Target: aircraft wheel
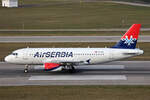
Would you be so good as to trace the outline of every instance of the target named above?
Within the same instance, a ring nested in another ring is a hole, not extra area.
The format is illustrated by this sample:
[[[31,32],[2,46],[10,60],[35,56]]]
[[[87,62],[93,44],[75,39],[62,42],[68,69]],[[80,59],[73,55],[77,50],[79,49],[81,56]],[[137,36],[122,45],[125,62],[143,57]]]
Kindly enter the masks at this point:
[[[24,73],[28,73],[28,69],[24,69]]]
[[[70,70],[69,68],[69,73],[75,73],[76,71],[76,69],[72,66]]]
[[[28,70],[29,66],[27,65],[25,65],[24,73],[28,73]]]

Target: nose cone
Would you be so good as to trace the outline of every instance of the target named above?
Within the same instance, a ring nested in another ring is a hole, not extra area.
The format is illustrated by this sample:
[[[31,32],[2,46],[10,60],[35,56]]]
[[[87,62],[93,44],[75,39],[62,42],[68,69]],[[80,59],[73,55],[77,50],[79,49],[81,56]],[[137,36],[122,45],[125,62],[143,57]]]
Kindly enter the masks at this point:
[[[4,62],[10,62],[10,56],[6,56],[4,60],[6,61]]]

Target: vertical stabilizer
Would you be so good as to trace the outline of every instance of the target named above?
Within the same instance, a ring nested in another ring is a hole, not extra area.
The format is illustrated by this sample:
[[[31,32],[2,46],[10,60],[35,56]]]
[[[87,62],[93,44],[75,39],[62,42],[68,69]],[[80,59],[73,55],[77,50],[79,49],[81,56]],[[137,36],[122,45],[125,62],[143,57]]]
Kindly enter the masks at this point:
[[[122,36],[120,41],[114,46],[111,48],[115,48],[130,49],[135,49],[136,48],[136,44],[138,39],[139,31],[140,33],[141,24],[133,24],[127,32]]]

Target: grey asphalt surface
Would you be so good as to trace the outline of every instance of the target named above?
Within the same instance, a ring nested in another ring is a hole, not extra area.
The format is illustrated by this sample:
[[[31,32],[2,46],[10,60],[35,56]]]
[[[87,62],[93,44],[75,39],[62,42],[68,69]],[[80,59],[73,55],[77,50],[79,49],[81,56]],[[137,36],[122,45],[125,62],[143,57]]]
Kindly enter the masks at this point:
[[[12,43],[23,42],[21,43],[26,42],[118,42],[120,40],[121,36],[0,36],[0,42],[2,43],[6,43],[10,42]],[[150,36],[139,36],[139,38],[138,42],[150,42]]]
[[[114,28],[106,29],[102,28],[104,29],[0,29],[0,32],[98,32],[96,31],[103,32],[115,32],[126,31],[129,29],[127,28]],[[141,28],[141,31],[150,31],[150,28]]]
[[[0,65],[0,86],[14,86],[33,85],[150,85],[150,61],[115,61],[117,62],[106,63],[108,64],[97,65],[87,66],[77,67],[77,69],[76,73],[72,73],[72,74],[65,72],[47,72],[33,69],[33,65],[30,69],[29,73],[25,73],[23,72],[24,66],[22,65],[17,65],[9,64],[1,62]]]
[[[115,3],[128,5],[135,6],[150,7],[150,4],[146,4],[138,3],[130,2],[118,1],[105,1],[108,2]]]

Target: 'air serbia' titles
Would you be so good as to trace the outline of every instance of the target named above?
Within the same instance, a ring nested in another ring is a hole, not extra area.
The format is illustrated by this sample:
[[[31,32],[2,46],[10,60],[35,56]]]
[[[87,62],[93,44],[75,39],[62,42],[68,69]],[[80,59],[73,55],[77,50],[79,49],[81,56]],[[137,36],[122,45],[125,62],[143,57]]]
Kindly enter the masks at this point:
[[[73,57],[73,52],[37,52],[34,54],[34,58],[38,57],[36,58],[41,57],[53,57],[51,58],[58,57]]]

